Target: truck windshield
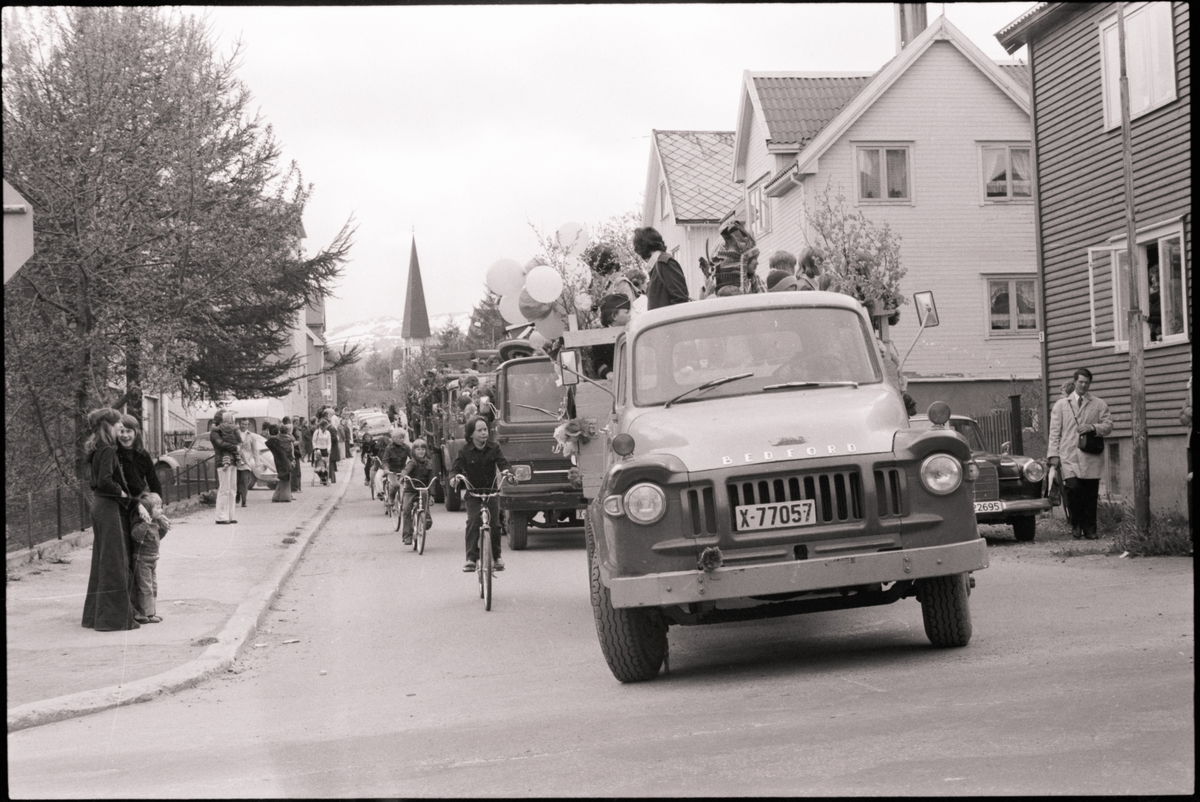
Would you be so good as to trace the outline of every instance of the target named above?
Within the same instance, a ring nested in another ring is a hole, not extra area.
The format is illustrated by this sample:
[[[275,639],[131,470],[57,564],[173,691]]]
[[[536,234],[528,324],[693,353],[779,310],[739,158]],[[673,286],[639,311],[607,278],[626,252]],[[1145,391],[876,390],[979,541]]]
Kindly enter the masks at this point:
[[[503,417],[506,422],[522,423],[527,422],[549,422],[557,419],[564,392],[563,388],[556,385],[556,377],[552,362],[546,360],[513,365],[505,370],[505,380]]]
[[[772,308],[676,321],[646,330],[637,337],[633,355],[634,403],[639,406],[661,405],[692,388],[728,375],[749,372],[754,375],[679,399],[678,403],[721,397],[757,394],[766,386],[792,382],[800,383],[843,382],[870,383],[882,380],[872,337],[861,317],[850,309],[807,307],[787,309]]]

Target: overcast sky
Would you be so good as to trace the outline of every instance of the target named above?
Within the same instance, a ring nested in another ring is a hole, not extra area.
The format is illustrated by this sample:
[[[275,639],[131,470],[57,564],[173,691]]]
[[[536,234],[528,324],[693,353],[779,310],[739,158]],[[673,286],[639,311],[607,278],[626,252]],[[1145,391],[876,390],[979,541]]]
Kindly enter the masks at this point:
[[[351,215],[359,228],[350,261],[326,309],[330,328],[380,315],[402,315],[409,253],[414,231],[430,315],[470,310],[482,296],[485,269],[503,256],[526,262],[538,249],[529,222],[551,232],[566,222],[593,224],[641,205],[653,129],[733,130],[742,71],[875,71],[895,53],[893,4],[712,5],[663,5],[344,7],[192,7],[207,17],[223,53],[240,37],[244,46],[240,76],[253,94],[255,104],[314,190],[304,218],[310,252],[329,243]],[[942,13],[992,58],[1009,59],[993,35],[1035,3],[928,3],[929,22]]]

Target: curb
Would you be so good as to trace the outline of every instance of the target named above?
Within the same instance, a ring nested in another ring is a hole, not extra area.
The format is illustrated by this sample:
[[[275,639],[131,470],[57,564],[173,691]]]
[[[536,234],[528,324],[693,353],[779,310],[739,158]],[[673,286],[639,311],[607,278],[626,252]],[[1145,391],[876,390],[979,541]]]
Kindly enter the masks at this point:
[[[297,536],[297,547],[292,552],[292,558],[284,563],[273,575],[252,589],[247,599],[240,604],[217,638],[199,657],[179,667],[158,675],[126,684],[72,694],[27,704],[7,710],[7,732],[12,732],[145,701],[191,687],[228,669],[253,637],[279,591],[291,576],[316,534],[339,506],[351,482],[351,471],[347,471],[347,477],[339,490],[313,520],[309,522]]]

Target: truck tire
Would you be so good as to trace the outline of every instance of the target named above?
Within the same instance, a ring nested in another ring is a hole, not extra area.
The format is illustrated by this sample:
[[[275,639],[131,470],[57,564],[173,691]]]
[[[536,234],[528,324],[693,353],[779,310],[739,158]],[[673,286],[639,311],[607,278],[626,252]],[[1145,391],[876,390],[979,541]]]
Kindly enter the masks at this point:
[[[1012,519],[1012,526],[1015,539],[1019,542],[1031,542],[1035,539],[1036,527],[1036,518],[1033,516],[1024,516]]]
[[[938,647],[962,647],[968,644],[972,634],[968,595],[968,577],[966,573],[922,579],[917,581],[918,595],[922,610],[925,631],[932,644]]]
[[[590,582],[594,616],[599,642],[606,661],[615,678],[624,683],[647,681],[657,676],[666,658],[668,648],[667,625],[658,609],[612,608],[609,589],[601,583],[598,560],[592,547],[593,556],[590,562]],[[584,526],[590,528],[590,519]],[[586,537],[591,540],[591,532]]]
[[[518,551],[525,549],[527,545],[528,521],[525,512],[509,511],[507,515],[507,531],[510,549]]]
[[[463,509],[463,499],[465,494],[465,490],[461,485],[457,488],[453,488],[447,487],[444,498],[445,507],[448,512],[457,512]]]
[[[433,453],[431,459],[433,466],[433,473],[434,479],[431,486],[430,496],[432,503],[444,503],[445,495],[445,479],[443,473],[444,466],[442,464],[441,455],[437,453]]]

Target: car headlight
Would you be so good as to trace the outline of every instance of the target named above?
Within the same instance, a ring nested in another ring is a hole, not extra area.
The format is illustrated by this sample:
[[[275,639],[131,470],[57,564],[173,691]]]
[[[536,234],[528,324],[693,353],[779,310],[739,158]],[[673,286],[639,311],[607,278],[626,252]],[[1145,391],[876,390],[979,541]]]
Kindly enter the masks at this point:
[[[666,509],[666,500],[665,493],[658,486],[647,483],[642,483],[631,488],[624,494],[624,505],[626,514],[634,521],[640,524],[646,525],[654,523],[664,516]]]
[[[921,466],[920,477],[923,484],[930,492],[939,495],[947,495],[958,489],[962,482],[963,472],[961,463],[955,458],[946,454],[933,454],[925,459]]]
[[[532,474],[531,466],[527,465],[514,465],[512,468],[514,475],[517,481],[521,482],[530,481]]]
[[[1037,460],[1032,460],[1025,464],[1022,471],[1025,481],[1035,484],[1040,483],[1044,478],[1046,474],[1046,469],[1044,464]]]

